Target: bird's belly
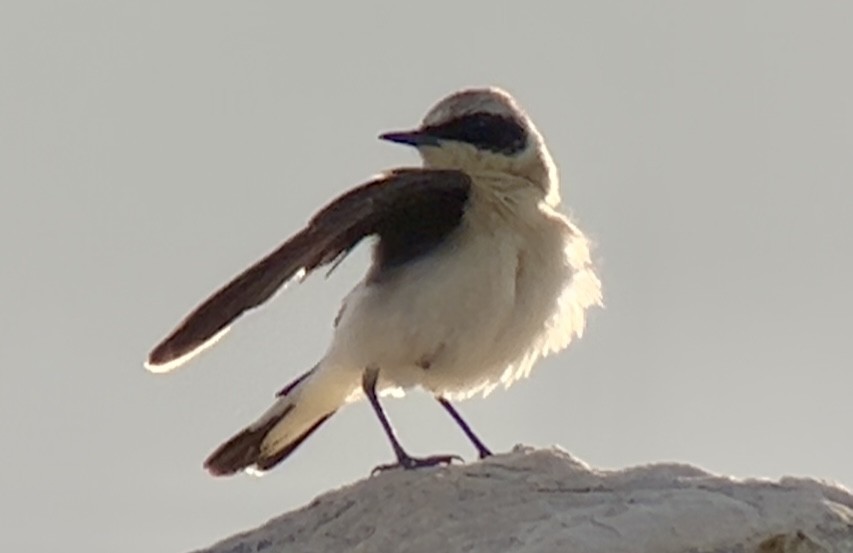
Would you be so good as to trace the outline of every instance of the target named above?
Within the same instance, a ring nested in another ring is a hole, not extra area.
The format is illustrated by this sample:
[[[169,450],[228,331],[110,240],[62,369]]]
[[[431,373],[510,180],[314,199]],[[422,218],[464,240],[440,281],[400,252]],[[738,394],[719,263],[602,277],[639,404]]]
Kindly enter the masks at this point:
[[[457,393],[474,388],[500,374],[504,367],[495,367],[494,353],[497,341],[513,315],[516,297],[516,272],[519,255],[519,242],[512,234],[507,233],[473,237],[448,243],[433,254],[359,284],[347,298],[327,360],[360,371],[369,366],[379,367],[381,386],[405,388],[418,385],[437,393]]]

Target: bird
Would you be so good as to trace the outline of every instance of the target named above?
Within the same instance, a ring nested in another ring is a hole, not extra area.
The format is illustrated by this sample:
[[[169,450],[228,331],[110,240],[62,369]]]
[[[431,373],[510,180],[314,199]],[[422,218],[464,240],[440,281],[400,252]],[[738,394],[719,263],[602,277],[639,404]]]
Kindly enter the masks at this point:
[[[346,295],[336,317],[331,343],[316,364],[278,392],[274,402],[259,418],[214,450],[203,464],[212,476],[267,472],[286,459],[329,418],[346,405],[367,398],[396,456],[393,462],[378,466],[376,470],[421,468],[449,464],[460,457],[446,453],[416,458],[404,448],[379,399],[403,390],[419,388],[433,395],[465,434],[482,459],[493,454],[453,405],[456,401],[487,393],[527,376],[538,359],[561,350],[584,331],[589,308],[602,305],[602,286],[591,257],[591,241],[560,209],[559,173],[541,134],[520,104],[505,90],[490,86],[458,89],[437,102],[414,130],[383,133],[379,139],[416,148],[423,164],[391,169],[340,195],[310,218],[305,227],[196,307],[150,353],[144,366],[152,372],[169,372],[221,339],[237,317],[269,300],[284,285],[327,265],[333,270],[364,238],[373,238],[372,259],[363,279]]]

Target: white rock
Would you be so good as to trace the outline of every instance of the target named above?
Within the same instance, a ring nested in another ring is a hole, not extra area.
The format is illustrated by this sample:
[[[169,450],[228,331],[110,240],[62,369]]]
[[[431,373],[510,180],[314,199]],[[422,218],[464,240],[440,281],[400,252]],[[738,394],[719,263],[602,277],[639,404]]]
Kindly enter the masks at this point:
[[[776,482],[765,480],[740,480],[714,475],[689,465],[661,464],[611,471],[593,469],[559,449],[537,450],[519,447],[512,452],[472,464],[416,471],[390,471],[323,495],[304,508],[284,515],[254,530],[230,538],[204,551],[211,553],[337,552],[404,553],[484,552],[545,553],[560,552],[609,553],[853,553],[853,495],[841,487],[808,479],[786,478]]]

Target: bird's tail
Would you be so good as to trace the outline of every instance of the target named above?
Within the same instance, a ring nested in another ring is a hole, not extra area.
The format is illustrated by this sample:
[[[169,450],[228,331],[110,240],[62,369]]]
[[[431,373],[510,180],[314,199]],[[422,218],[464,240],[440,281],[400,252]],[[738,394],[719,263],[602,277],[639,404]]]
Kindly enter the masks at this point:
[[[204,466],[213,476],[231,475],[246,469],[267,471],[285,459],[344,404],[352,391],[352,386],[341,386],[341,382],[333,382],[316,366],[288,385],[277,394],[278,400],[255,422],[218,447],[205,461]]]

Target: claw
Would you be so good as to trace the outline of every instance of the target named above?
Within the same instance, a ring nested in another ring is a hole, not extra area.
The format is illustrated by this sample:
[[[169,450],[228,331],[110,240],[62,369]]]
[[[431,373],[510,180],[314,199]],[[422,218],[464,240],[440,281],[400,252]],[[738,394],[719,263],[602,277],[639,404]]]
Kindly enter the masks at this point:
[[[389,470],[401,468],[405,470],[412,470],[422,468],[431,467],[439,465],[450,465],[455,460],[464,463],[464,459],[457,455],[452,454],[450,455],[438,455],[421,458],[406,456],[400,458],[397,462],[377,466],[371,472],[371,476]]]

